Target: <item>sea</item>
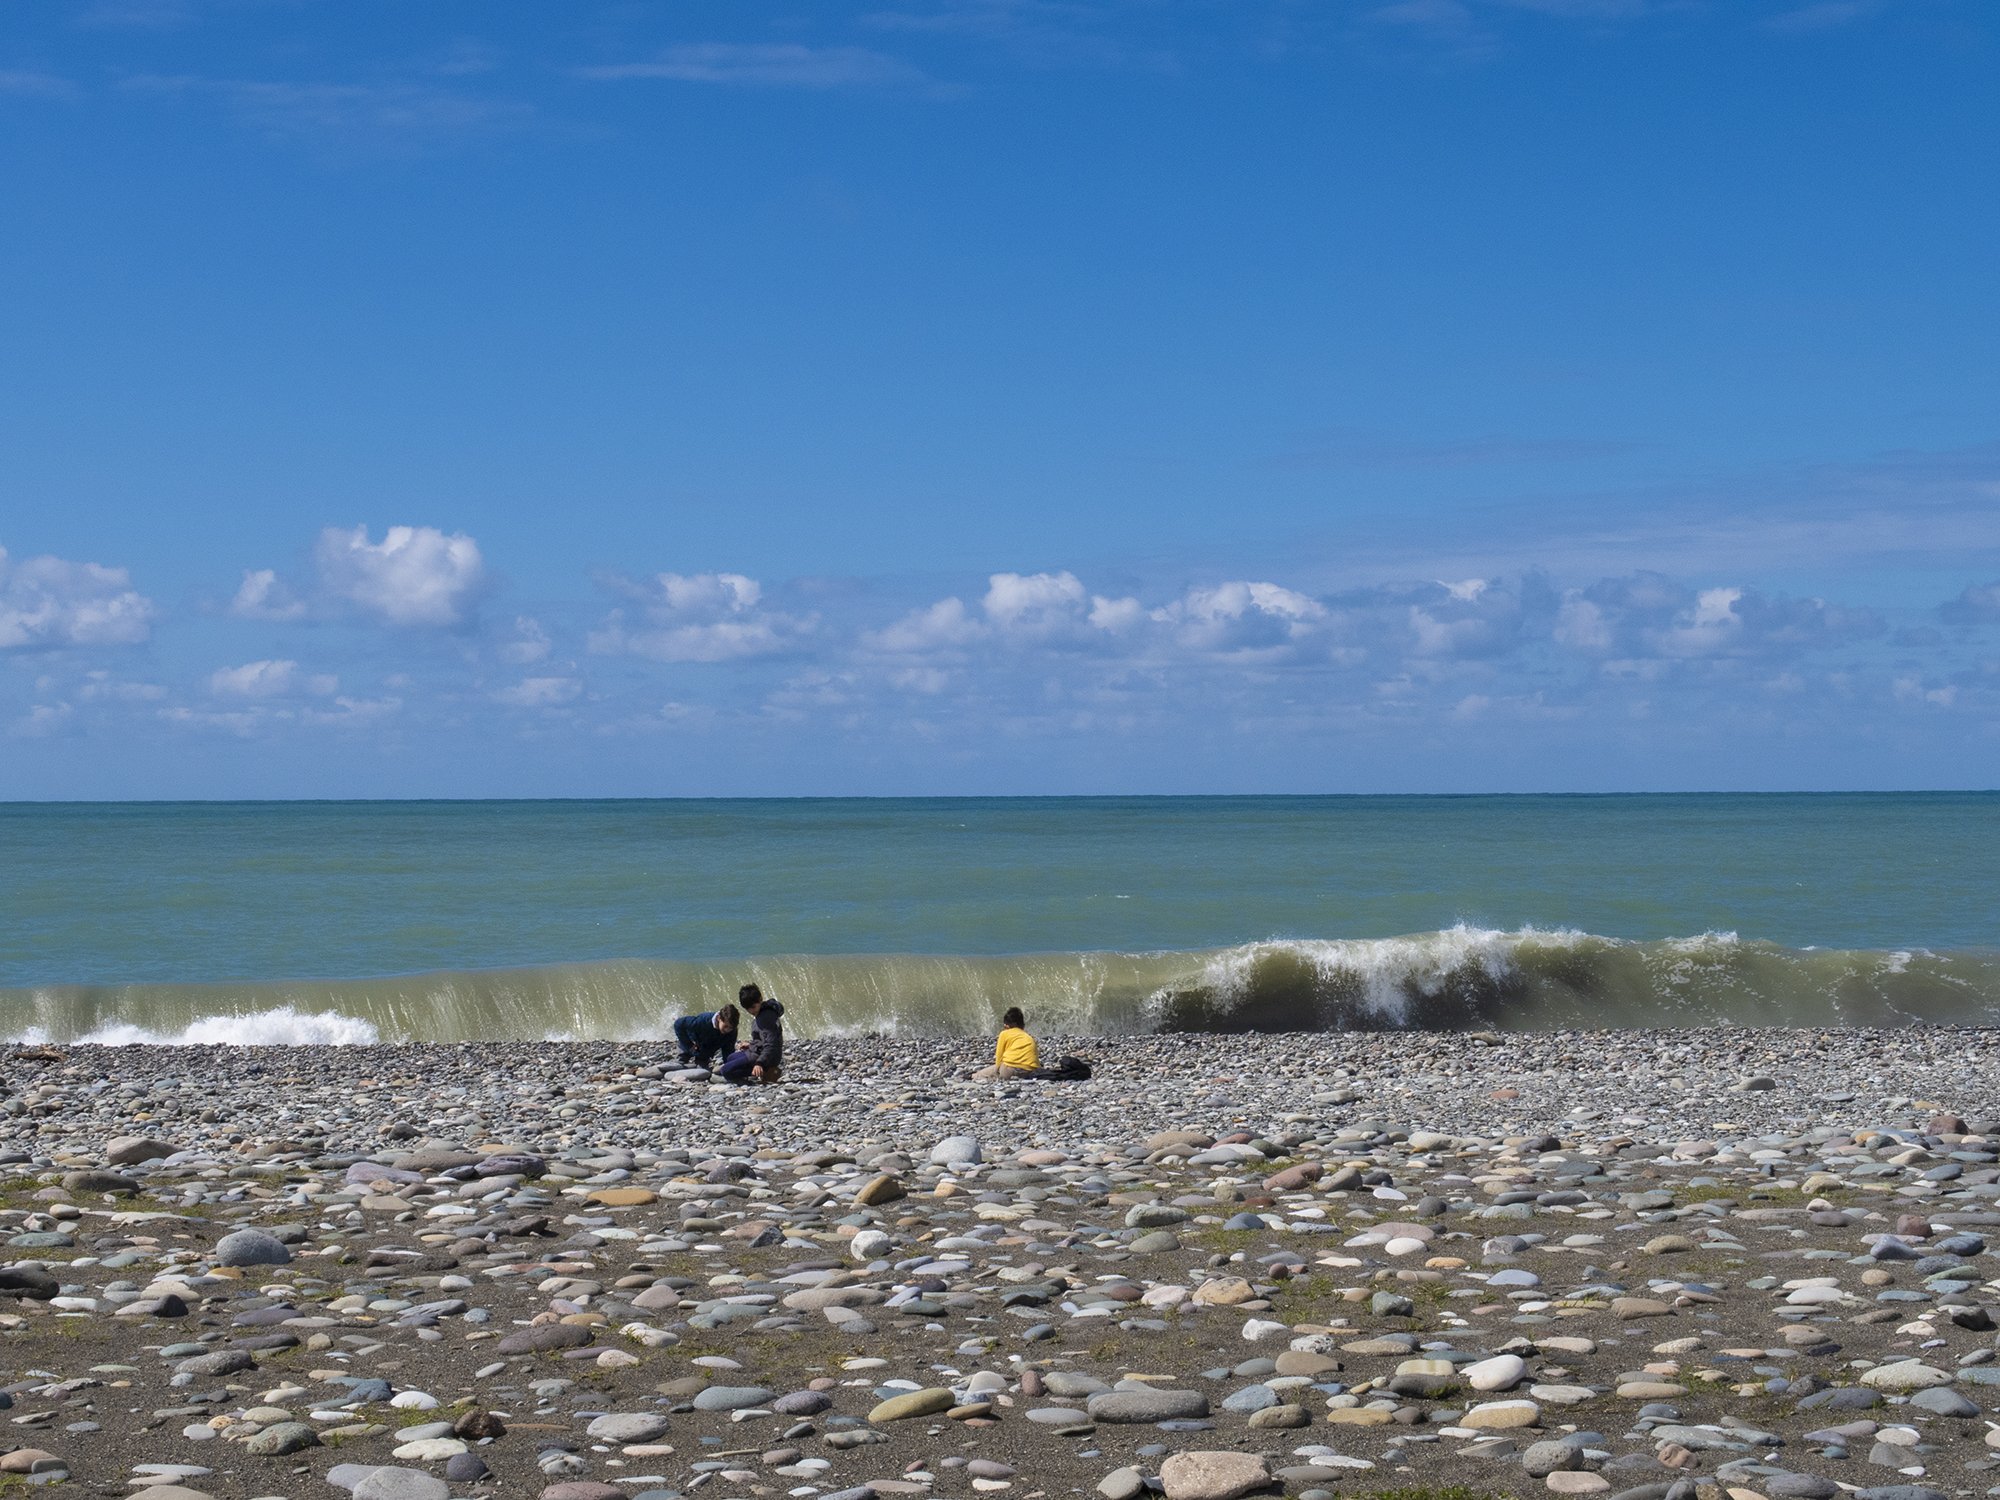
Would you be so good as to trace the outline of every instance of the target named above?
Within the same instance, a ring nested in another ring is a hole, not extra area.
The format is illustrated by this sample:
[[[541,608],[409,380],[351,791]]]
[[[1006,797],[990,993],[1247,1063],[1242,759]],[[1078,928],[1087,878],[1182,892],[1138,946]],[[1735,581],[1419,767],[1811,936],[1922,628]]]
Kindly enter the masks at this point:
[[[677,1014],[716,1007],[750,980],[785,1002],[794,1034],[985,1034],[1011,1004],[1043,1035],[1377,1029],[1992,1024],[2000,1020],[2000,793],[1401,797],[1397,796],[0,804],[0,1035],[15,1041],[249,1044],[664,1037]]]

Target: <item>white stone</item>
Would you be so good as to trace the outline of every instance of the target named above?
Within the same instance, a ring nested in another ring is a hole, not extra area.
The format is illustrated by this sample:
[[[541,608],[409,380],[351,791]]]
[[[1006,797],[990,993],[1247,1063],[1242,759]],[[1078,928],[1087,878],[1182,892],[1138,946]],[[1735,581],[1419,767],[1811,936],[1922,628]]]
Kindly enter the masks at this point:
[[[893,1246],[893,1238],[882,1230],[865,1229],[855,1233],[848,1246],[850,1256],[856,1261],[869,1262],[885,1256]]]
[[[1535,1402],[1526,1400],[1508,1400],[1478,1404],[1469,1409],[1461,1419],[1460,1426],[1477,1430],[1501,1430],[1534,1426],[1539,1422],[1540,1412]]]
[[[1261,1455],[1224,1451],[1194,1451],[1169,1455],[1161,1465],[1161,1481],[1168,1500],[1231,1500],[1269,1484],[1271,1478],[1266,1460]]]
[[[441,1462],[467,1451],[469,1446],[463,1441],[455,1438],[440,1437],[415,1440],[392,1448],[392,1456],[399,1459],[423,1462]]]
[[[1461,1373],[1472,1389],[1480,1391],[1502,1391],[1511,1389],[1523,1379],[1527,1372],[1525,1361],[1518,1356],[1510,1354],[1500,1354],[1464,1366]]]
[[[1530,1387],[1529,1394],[1542,1404],[1562,1406],[1575,1405],[1592,1399],[1598,1394],[1591,1387],[1572,1385],[1553,1385],[1537,1384]]]
[[[966,1134],[941,1139],[930,1151],[929,1160],[933,1165],[950,1166],[973,1164],[983,1161],[979,1140]]]
[[[1870,1388],[1895,1392],[1907,1392],[1950,1384],[1952,1377],[1947,1372],[1914,1359],[1906,1359],[1874,1367],[1863,1374],[1859,1383]]]

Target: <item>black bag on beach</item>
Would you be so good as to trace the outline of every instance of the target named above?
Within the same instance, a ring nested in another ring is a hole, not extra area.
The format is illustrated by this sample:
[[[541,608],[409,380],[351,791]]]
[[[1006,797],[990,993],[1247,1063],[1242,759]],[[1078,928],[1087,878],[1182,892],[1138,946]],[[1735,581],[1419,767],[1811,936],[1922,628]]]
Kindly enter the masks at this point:
[[[1056,1058],[1052,1066],[1036,1069],[1028,1076],[1039,1081],[1083,1081],[1092,1077],[1092,1067],[1086,1061],[1073,1056],[1063,1055]]]

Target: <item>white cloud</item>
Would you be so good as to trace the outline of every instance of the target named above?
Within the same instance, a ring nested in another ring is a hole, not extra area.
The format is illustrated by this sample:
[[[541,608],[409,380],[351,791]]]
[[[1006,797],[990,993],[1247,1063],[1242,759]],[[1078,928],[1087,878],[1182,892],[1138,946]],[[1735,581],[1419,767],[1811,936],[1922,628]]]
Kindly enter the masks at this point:
[[[536,619],[522,614],[515,619],[515,639],[501,648],[500,654],[503,660],[516,665],[528,665],[546,659],[550,653],[552,643],[547,632]]]
[[[496,691],[492,696],[498,701],[509,706],[524,708],[553,707],[574,701],[582,692],[582,683],[576,678],[557,676],[527,677],[507,688]]]
[[[678,614],[739,614],[753,609],[762,599],[761,584],[743,574],[725,573],[686,575],[663,573],[657,579],[665,609]]]
[[[1723,649],[1736,638],[1744,623],[1737,611],[1737,605],[1744,595],[1741,588],[1716,587],[1702,591],[1691,608],[1681,612],[1671,626],[1655,635],[1656,642],[1663,654],[1671,656],[1707,656]]]
[[[445,627],[460,625],[467,618],[485,574],[478,543],[464,533],[447,534],[433,527],[391,526],[380,543],[372,542],[364,525],[350,531],[329,527],[321,533],[315,552],[322,582],[331,595],[370,615],[396,626]]]
[[[254,697],[279,696],[291,691],[299,664],[291,660],[258,660],[235,667],[217,669],[210,677],[210,691],[219,696]]]
[[[976,613],[955,595],[908,613],[882,629],[859,637],[862,650],[876,655],[961,663],[980,651],[989,659],[1047,651],[1073,656],[1080,652],[1105,663],[1156,666],[1176,653],[1243,660],[1289,648],[1322,628],[1331,619],[1329,610],[1314,598],[1269,582],[1236,581],[1192,590],[1163,606],[1150,610],[1138,598],[1095,595],[1070,571],[1030,573],[992,573]],[[913,676],[906,667],[890,679],[904,689],[937,692],[943,680]]]
[[[229,608],[231,614],[244,618],[272,621],[287,621],[302,618],[307,612],[305,604],[295,597],[273,569],[247,569]]]
[[[1201,654],[1269,653],[1301,640],[1329,615],[1324,605],[1307,596],[1269,582],[1232,581],[1209,587],[1190,588],[1181,598],[1153,612],[1152,618],[1168,628],[1174,641],[1184,649]]]
[[[1609,649],[1612,644],[1612,633],[1603,608],[1593,601],[1573,596],[1565,599],[1559,613],[1553,637],[1557,642],[1577,650],[1594,651]]]
[[[1110,598],[1094,595],[1088,618],[1091,625],[1106,632],[1117,634],[1136,628],[1148,618],[1148,613],[1139,600],[1130,597]]]
[[[645,621],[629,625],[623,612],[614,612],[588,642],[592,652],[630,654],[674,663],[714,663],[780,654],[798,649],[817,626],[817,618],[761,609],[763,591],[758,581],[738,573],[681,574],[663,573],[648,582],[617,585],[641,606]]]
[[[298,717],[301,723],[337,727],[362,727],[395,716],[402,708],[402,700],[395,697],[364,699],[343,695],[334,698],[331,705],[325,708],[307,708],[299,711]]]
[[[1682,663],[1735,659],[1784,658],[1804,651],[1846,645],[1883,633],[1883,621],[1870,610],[1841,607],[1820,599],[1766,595],[1746,586],[1714,586],[1698,590],[1657,573],[1645,572],[1621,578],[1608,578],[1564,594],[1549,635],[1558,645],[1605,656],[1624,665],[1649,658]]]
[[[209,687],[212,694],[223,697],[272,698],[303,692],[325,697],[338,689],[338,679],[330,674],[303,674],[296,661],[284,659],[254,661],[235,667],[221,668],[210,675]]]
[[[156,610],[153,602],[132,588],[128,570],[43,556],[13,562],[0,547],[0,650],[139,644],[148,639]]]
[[[174,705],[159,710],[159,717],[166,722],[191,728],[217,729],[248,738],[270,719],[269,711],[259,708],[219,711],[194,709],[183,705]]]
[[[1009,572],[991,574],[982,607],[988,618],[1001,630],[1022,635],[1045,635],[1068,627],[1086,612],[1087,591],[1073,573],[1066,572],[1025,575]]]
[[[1145,612],[1135,599],[1092,596],[1072,572],[1024,574],[1003,572],[990,575],[981,608],[995,630],[1012,641],[1079,644],[1096,642],[1102,635],[1126,630],[1139,623]]]
[[[971,617],[961,599],[949,597],[924,608],[913,611],[880,631],[863,634],[862,644],[869,649],[887,654],[920,655],[963,648],[984,637],[988,630],[981,622]]]
[[[1897,701],[1939,708],[1951,708],[1956,701],[1958,690],[1954,683],[1932,687],[1915,675],[1904,675],[1894,679],[1891,692]]]
[[[2000,618],[2000,580],[1986,584],[1968,586],[1956,598],[1941,606],[1939,612],[1949,623],[1960,626],[1970,626]]]
[[[771,620],[729,620],[634,632],[623,637],[625,651],[665,662],[688,663],[713,663],[774,654],[787,650],[791,643]]]
[[[660,721],[676,726],[701,729],[712,727],[720,716],[712,705],[669,700],[660,706],[657,716]]]
[[[813,711],[847,710],[857,702],[857,679],[854,674],[810,670],[791,677],[766,697],[764,708],[767,716],[783,720],[798,720]]]
[[[158,684],[117,680],[108,672],[100,669],[86,673],[84,681],[78,686],[75,697],[85,701],[124,702],[128,703],[157,701],[167,697],[167,688]]]

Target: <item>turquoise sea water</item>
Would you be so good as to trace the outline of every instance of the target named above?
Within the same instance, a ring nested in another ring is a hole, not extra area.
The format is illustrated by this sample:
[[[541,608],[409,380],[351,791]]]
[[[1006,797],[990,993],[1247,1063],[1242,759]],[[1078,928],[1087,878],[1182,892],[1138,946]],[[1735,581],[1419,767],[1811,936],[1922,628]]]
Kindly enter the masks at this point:
[[[240,1040],[659,1035],[679,1010],[715,1004],[753,976],[785,999],[800,1030],[984,1031],[1005,1004],[1023,1004],[1042,1030],[1362,1026],[1989,1021],[2000,1017],[2000,793],[1589,797],[1086,799],[0,805],[0,1032],[13,1037]]]

